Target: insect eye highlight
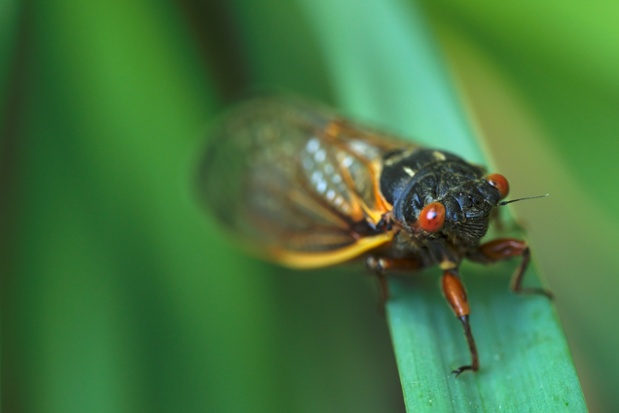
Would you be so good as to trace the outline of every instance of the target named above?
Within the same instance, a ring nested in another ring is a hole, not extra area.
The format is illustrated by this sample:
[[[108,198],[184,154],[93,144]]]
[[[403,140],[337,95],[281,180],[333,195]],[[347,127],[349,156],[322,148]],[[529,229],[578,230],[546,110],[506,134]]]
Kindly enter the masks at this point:
[[[445,221],[445,207],[439,202],[434,202],[424,206],[419,215],[418,222],[419,226],[424,230],[431,233],[439,231],[443,226]]]
[[[509,184],[507,180],[504,176],[500,174],[495,173],[487,176],[487,181],[494,187],[498,190],[500,195],[500,199],[504,199],[508,195],[509,191]]]

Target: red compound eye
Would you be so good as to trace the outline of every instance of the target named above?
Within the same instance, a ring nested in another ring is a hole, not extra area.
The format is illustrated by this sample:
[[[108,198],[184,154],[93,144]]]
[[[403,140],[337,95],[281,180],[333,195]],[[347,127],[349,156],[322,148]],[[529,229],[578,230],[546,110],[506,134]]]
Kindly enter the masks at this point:
[[[494,173],[487,176],[487,181],[499,191],[501,199],[503,199],[508,195],[509,191],[509,184],[507,180],[504,176],[500,174]]]
[[[445,219],[445,207],[439,202],[432,202],[434,203],[427,204],[422,210],[419,215],[418,222],[420,227],[424,230],[428,232],[437,232],[443,227]]]

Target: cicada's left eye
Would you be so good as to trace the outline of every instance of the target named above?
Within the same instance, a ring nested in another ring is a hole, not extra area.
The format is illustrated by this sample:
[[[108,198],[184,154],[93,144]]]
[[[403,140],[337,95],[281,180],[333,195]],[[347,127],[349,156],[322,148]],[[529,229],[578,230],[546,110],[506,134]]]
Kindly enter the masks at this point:
[[[500,199],[504,199],[508,195],[509,191],[509,184],[507,180],[504,176],[500,174],[495,173],[487,176],[487,181],[494,187],[498,190],[500,195]]]
[[[418,219],[418,223],[421,228],[426,231],[431,233],[438,232],[443,227],[445,220],[445,207],[439,202],[434,202],[424,206],[419,215]]]

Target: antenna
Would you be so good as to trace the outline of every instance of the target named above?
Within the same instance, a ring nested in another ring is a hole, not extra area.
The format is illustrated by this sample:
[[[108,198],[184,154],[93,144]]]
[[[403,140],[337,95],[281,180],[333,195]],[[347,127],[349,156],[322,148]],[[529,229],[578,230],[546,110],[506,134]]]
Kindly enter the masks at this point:
[[[498,206],[503,206],[514,202],[526,200],[541,198],[544,198],[549,196],[549,193],[545,193],[547,194],[542,195],[519,198],[507,201],[503,201],[499,203],[498,202]]]

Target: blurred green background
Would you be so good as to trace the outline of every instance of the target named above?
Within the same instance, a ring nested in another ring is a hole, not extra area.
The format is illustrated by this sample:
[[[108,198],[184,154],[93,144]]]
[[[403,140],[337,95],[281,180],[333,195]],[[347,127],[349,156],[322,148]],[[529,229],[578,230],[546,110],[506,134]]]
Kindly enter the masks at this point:
[[[347,1],[190,1],[109,1],[103,4],[76,1],[24,2],[5,0],[0,6],[1,177],[2,267],[2,404],[9,412],[260,411],[402,411],[401,392],[385,323],[377,311],[373,280],[350,268],[296,273],[244,257],[226,240],[213,221],[194,203],[192,177],[209,122],[230,103],[251,91],[265,87],[282,88],[322,100],[358,117],[406,134],[408,126],[401,102],[422,106],[405,80],[416,73],[409,61],[385,62],[394,77],[378,77],[372,84],[359,80],[373,49],[401,48],[403,59],[411,45],[404,43],[387,16],[397,16],[399,24],[418,24],[407,12],[413,3],[395,0],[358,4]],[[619,142],[619,44],[618,7],[602,1],[583,6],[554,1],[521,4],[425,1],[421,6],[494,166],[511,179],[513,196],[551,193],[545,201],[516,204],[514,209],[528,231],[535,258],[552,289],[591,411],[619,410],[614,383],[619,382],[619,332],[614,307],[619,281],[613,270],[619,229],[617,190]],[[345,59],[328,46],[334,41],[347,40],[352,51]],[[357,23],[366,6],[385,11],[364,25]],[[372,44],[373,34],[381,32],[392,40],[388,45]],[[377,116],[371,105],[394,115],[388,119]],[[360,96],[371,95],[373,101],[359,103]]]

